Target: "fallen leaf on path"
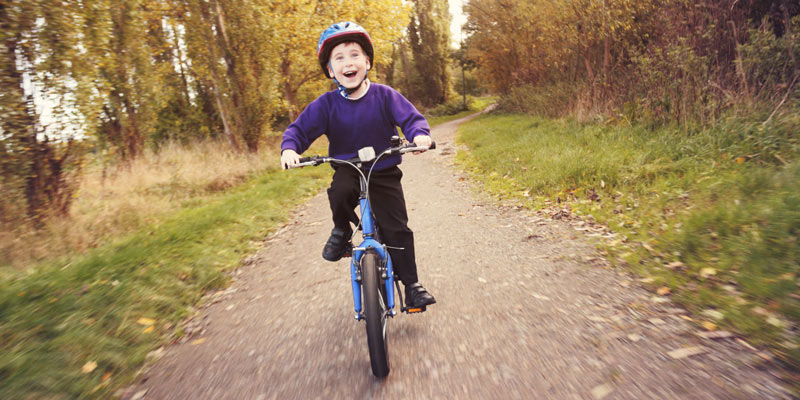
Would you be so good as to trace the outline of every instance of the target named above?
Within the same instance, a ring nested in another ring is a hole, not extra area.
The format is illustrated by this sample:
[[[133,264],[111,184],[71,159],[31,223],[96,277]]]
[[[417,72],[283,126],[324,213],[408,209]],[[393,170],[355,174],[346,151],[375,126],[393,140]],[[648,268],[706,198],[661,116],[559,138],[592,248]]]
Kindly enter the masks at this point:
[[[206,340],[206,338],[200,338],[195,340],[190,343],[192,345],[198,345],[204,343]]]
[[[93,371],[97,368],[97,363],[94,361],[90,361],[83,365],[81,369],[81,371],[85,374],[91,373]]]
[[[714,323],[709,321],[703,321],[702,324],[701,324],[704,329],[708,331],[713,331],[717,329],[717,324]]]
[[[155,321],[154,319],[142,317],[137,320],[137,323],[141,325],[146,326],[152,325],[156,322]]]
[[[111,372],[107,372],[106,375],[105,373],[101,379],[101,382],[105,382],[110,378],[112,374]]]
[[[150,333],[154,331],[154,327],[155,326],[151,325],[149,326],[143,330],[143,333]]]
[[[656,325],[664,325],[666,322],[663,320],[659,318],[651,318],[648,320],[651,324]]]
[[[694,346],[692,347],[682,348],[668,352],[667,354],[674,359],[680,359],[697,355],[702,354],[708,351],[705,347],[699,346]]]
[[[599,400],[603,399],[614,391],[613,387],[607,383],[605,384],[599,385],[592,389],[591,393],[594,399]]]
[[[632,341],[633,342],[637,342],[643,338],[639,335],[634,333],[633,334],[629,334],[627,335],[628,339]]]
[[[735,336],[731,333],[727,331],[715,331],[711,332],[698,332],[697,335],[698,336],[708,339],[722,339],[734,337]]]
[[[549,297],[541,295],[534,293],[532,293],[531,296],[537,299],[544,300],[548,301],[551,300]]]
[[[656,292],[658,295],[663,296],[671,293],[671,289],[669,287],[663,286],[659,288],[658,288]]]
[[[715,320],[720,320],[724,318],[724,314],[723,313],[716,310],[708,309],[707,309],[702,312],[702,316],[703,315]]]
[[[650,299],[651,302],[658,304],[665,303],[669,302],[669,299],[665,297],[657,296],[652,296]]]
[[[745,341],[741,339],[739,339],[735,340],[743,346],[752,351],[757,351],[757,349]]]
[[[757,355],[766,361],[771,361],[773,360],[773,356],[769,354],[762,352],[757,352]]]

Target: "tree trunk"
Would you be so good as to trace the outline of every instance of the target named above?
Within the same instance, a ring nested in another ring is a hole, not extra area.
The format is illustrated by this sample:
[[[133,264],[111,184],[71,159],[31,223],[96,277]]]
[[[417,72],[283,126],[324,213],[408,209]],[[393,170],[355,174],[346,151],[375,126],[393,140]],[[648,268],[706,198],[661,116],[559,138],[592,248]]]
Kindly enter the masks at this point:
[[[289,104],[288,110],[289,116],[289,121],[293,122],[295,120],[298,108],[297,99],[297,90],[292,88],[290,77],[291,67],[291,62],[288,57],[284,57],[281,62],[281,71],[284,78],[283,86],[285,98]]]
[[[591,85],[592,99],[594,102],[594,95],[596,91],[596,82],[594,73],[591,64],[591,60],[590,47],[587,43],[584,48],[584,62],[586,70],[587,78]]]
[[[186,76],[183,59],[183,54],[181,50],[180,42],[178,38],[178,33],[174,26],[172,26],[172,30],[174,41],[174,46],[176,50],[177,56],[177,62],[179,69],[179,73],[181,80],[182,88],[181,92],[183,101],[182,107],[188,107],[191,102],[191,97],[189,93],[189,89],[188,80]]]
[[[611,39],[607,36],[604,40],[604,46],[603,69],[603,75],[606,80],[608,79],[609,68],[611,55]]]
[[[41,162],[38,156],[38,150],[35,126],[36,122],[35,118],[32,114],[31,99],[26,97],[23,90],[23,75],[17,65],[17,49],[21,34],[8,34],[3,46],[2,63],[2,90],[5,94],[0,97],[3,115],[0,119],[0,128],[15,151],[19,153],[18,161],[10,164],[9,168],[16,176],[16,187],[25,198],[28,216],[38,223],[44,205],[39,192],[41,172]],[[0,27],[6,31],[10,29],[5,5],[0,2]]]
[[[230,95],[233,105],[233,111],[235,132],[235,136],[243,138],[248,148],[252,150],[252,145],[251,140],[248,140],[247,130],[251,128],[244,122],[248,120],[243,94],[246,89],[238,75],[236,68],[236,62],[232,52],[228,36],[222,7],[219,0],[215,0],[214,3],[216,10],[216,18],[214,18],[214,25],[217,31],[216,40],[218,47],[221,51],[227,67],[226,72],[230,86]],[[237,142],[237,148],[241,150],[241,146]]]
[[[213,25],[207,3],[201,0],[200,5],[200,12],[209,57],[208,64],[211,75],[211,86],[213,90],[218,110],[223,126],[224,134],[234,152],[240,152],[241,148],[235,128],[231,126],[229,112],[219,86],[221,81],[216,67],[217,53],[214,45],[215,41],[213,38],[214,33],[210,30]]]

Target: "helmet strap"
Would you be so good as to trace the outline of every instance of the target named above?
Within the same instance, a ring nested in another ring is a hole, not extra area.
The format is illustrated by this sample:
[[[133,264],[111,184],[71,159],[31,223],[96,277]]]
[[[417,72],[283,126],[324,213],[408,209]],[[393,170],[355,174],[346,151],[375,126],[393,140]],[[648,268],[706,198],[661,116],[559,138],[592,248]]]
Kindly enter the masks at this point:
[[[351,99],[350,96],[352,93],[356,91],[363,85],[364,85],[366,81],[368,86],[369,85],[367,77],[369,72],[368,69],[364,78],[361,83],[357,86],[353,88],[347,88],[340,84],[335,77],[332,78],[337,86],[337,90],[342,97],[349,100],[358,100],[356,99]]]

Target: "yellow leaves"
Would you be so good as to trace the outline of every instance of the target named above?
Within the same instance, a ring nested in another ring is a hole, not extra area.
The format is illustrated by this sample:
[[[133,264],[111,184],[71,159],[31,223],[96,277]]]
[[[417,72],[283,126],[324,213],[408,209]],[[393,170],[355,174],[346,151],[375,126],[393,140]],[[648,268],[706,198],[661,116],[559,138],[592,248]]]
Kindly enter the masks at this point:
[[[142,317],[137,320],[137,324],[141,325],[145,327],[142,332],[146,334],[149,333],[153,332],[155,328],[154,329],[155,320],[150,318]]]
[[[714,323],[709,321],[703,321],[701,324],[704,329],[708,331],[713,331],[717,329],[717,324]]]
[[[664,286],[657,288],[656,292],[658,295],[663,296],[667,295],[671,293],[671,289],[668,287]]]
[[[194,346],[197,345],[204,343],[206,340],[206,338],[200,338],[193,341],[189,343]]]
[[[81,372],[85,374],[89,374],[97,368],[97,363],[94,361],[88,361],[90,362],[85,363],[81,369]]]
[[[746,158],[744,157],[737,157],[736,159],[736,163],[739,164],[743,164],[746,160]]]
[[[706,267],[707,268],[702,268],[700,271],[700,275],[701,277],[706,279],[712,276],[716,275],[716,271],[714,268]]]

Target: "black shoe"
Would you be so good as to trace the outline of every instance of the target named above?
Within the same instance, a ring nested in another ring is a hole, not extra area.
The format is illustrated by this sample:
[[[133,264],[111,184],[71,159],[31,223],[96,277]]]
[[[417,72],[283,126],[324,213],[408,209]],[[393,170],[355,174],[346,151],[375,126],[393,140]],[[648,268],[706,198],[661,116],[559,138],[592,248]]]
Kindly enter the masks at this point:
[[[334,262],[339,260],[349,252],[352,247],[350,240],[352,233],[339,228],[334,228],[323,250],[322,257],[326,260]]]
[[[405,286],[406,306],[409,308],[419,308],[434,304],[437,302],[432,295],[419,283],[413,283]]]

